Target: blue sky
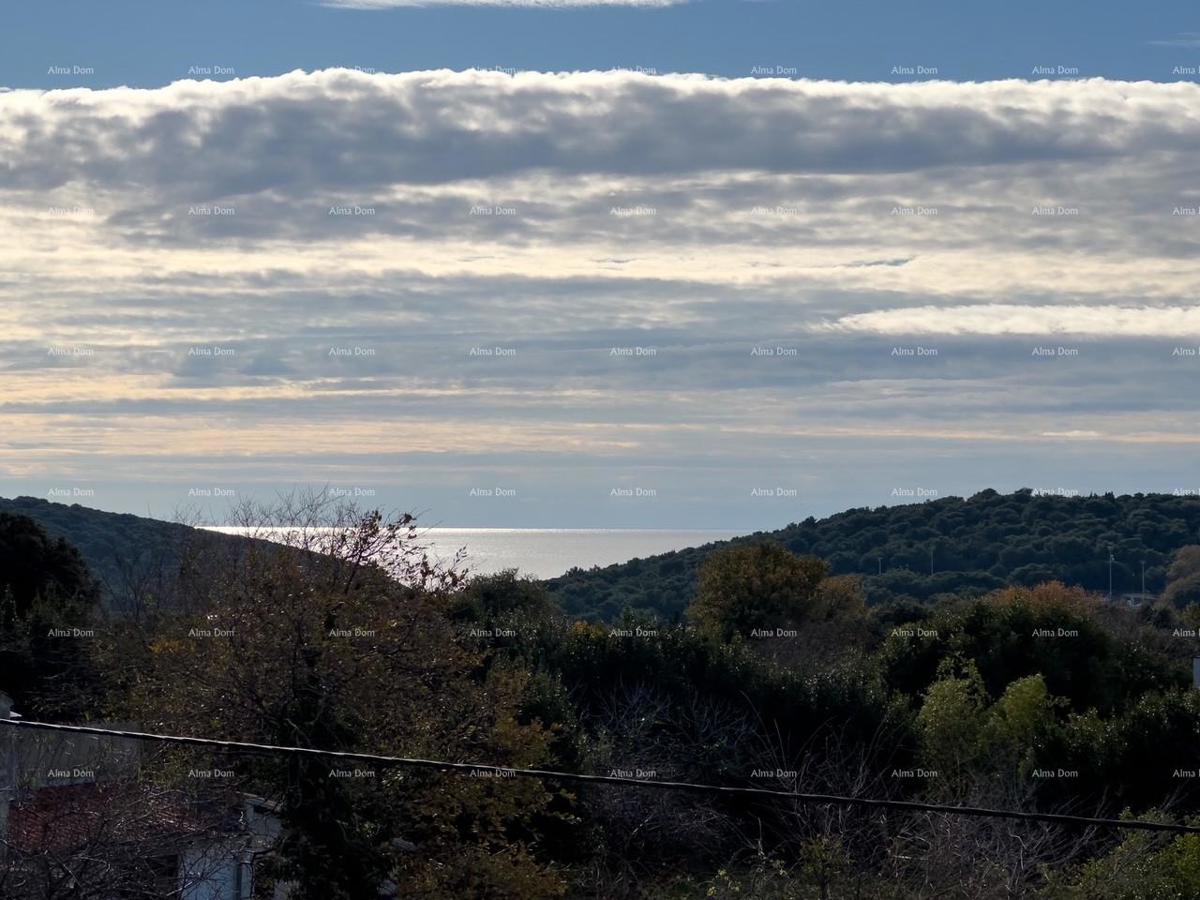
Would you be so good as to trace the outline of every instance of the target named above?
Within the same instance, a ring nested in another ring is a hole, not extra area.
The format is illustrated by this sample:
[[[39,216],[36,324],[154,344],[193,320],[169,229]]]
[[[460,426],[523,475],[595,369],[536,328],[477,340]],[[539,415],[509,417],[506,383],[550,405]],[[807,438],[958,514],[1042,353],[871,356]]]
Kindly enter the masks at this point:
[[[1181,4],[1092,4],[1085,18],[1062,6],[927,4],[920,19],[891,5],[690,2],[665,6],[541,9],[446,6],[369,10],[264,3],[19,5],[8,9],[0,80],[0,256],[0,495],[28,494],[165,517],[196,504],[219,523],[225,501],[322,483],[388,508],[426,510],[430,524],[484,527],[768,528],[845,508],[996,489],[1200,492],[1200,154],[1200,83],[1169,69],[1200,66],[1199,28]],[[891,66],[938,68],[938,79],[892,76]],[[796,67],[796,78],[749,77],[753,68]],[[224,67],[218,80],[187,78],[190,67]]]
[[[936,68],[940,77],[961,81],[1030,76],[1033,65],[1077,67],[1080,75],[1129,80],[1175,80],[1174,65],[1195,65],[1200,56],[1200,16],[1194,3],[1097,1],[1086,5],[1038,2],[970,3],[942,0],[912,4],[858,0],[837,2],[693,0],[661,8],[634,6],[546,9],[445,6],[369,10],[336,8],[295,0],[214,0],[203,2],[71,2],[6,4],[0,84],[15,87],[161,85],[185,76],[190,65],[232,67],[239,76],[277,74],[295,69],[356,66],[390,72],[443,68],[499,67],[548,71],[567,71],[642,66],[662,72],[696,72],[743,77],[756,65],[795,68],[799,76],[857,81],[906,80],[892,73],[892,66]],[[86,77],[46,75],[53,64],[95,69]]]

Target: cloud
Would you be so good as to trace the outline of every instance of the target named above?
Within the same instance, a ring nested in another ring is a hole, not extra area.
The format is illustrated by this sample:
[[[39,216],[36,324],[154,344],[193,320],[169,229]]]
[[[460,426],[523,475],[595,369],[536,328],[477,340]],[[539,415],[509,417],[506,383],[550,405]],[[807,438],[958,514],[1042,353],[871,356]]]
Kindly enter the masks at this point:
[[[875,311],[847,316],[827,327],[837,330],[888,335],[972,335],[1005,336],[1010,335],[1049,336],[1060,335],[1179,339],[1200,336],[1200,306],[1175,307],[1117,306],[1096,305],[1026,306],[999,304],[982,304],[969,306],[925,306]]]
[[[386,75],[330,70],[218,82],[183,81],[157,90],[12,91],[0,100],[0,220],[24,239],[0,255],[15,272],[33,264],[31,245],[70,242],[77,265],[136,295],[157,270],[177,284],[183,273],[219,267],[227,280],[238,273],[311,278],[314,270],[356,273],[359,286],[397,273],[396,259],[417,276],[624,278],[730,284],[789,282],[815,298],[822,289],[958,296],[979,301],[1024,293],[1034,284],[1084,296],[1106,291],[1159,299],[1187,296],[1198,288],[1190,219],[1172,212],[1197,208],[1200,86],[1103,81],[861,84],[606,72],[566,73],[427,72]],[[36,286],[50,287],[70,266],[48,268],[38,262]],[[1072,215],[1032,216],[1038,205]],[[91,278],[75,289],[97,290]]]
[[[542,171],[563,175],[656,176],[711,172],[873,174],[1033,163],[1102,161],[1190,149],[1200,128],[1195,112],[1200,86],[1188,84],[1130,84],[1100,80],[1035,84],[1017,81],[985,83],[846,84],[772,79],[717,79],[691,75],[650,76],[627,71],[553,74],[437,71],[378,76],[343,69],[213,82],[180,81],[159,90],[12,91],[0,102],[0,139],[8,188],[48,189],[75,182],[115,189],[156,188],[196,203],[227,197],[339,193],[347,199],[386,185],[440,184]]]
[[[584,468],[658,472],[692,496],[761,465],[884,479],[919,458],[964,478],[991,446],[1011,455],[1064,435],[1094,431],[1090,446],[1118,447],[1130,434],[1162,451],[1191,442],[1193,362],[1170,351],[1198,336],[1200,85],[1100,81],[865,84],[609,72],[519,73],[433,71],[390,75],[331,70],[137,89],[0,93],[0,372],[0,435],[0,474],[129,472],[131,478],[169,479],[179,471],[256,479],[361,473],[425,484],[419,472],[505,467],[546,477],[546,496],[572,496]],[[1081,356],[1059,365],[1030,359],[1032,346],[1060,335],[1087,343]],[[890,352],[910,334],[941,355],[904,361]],[[1096,461],[1071,460],[1067,472],[1105,469]]]
[[[1196,48],[1200,47],[1200,32],[1180,32],[1175,37],[1167,39],[1152,40],[1148,42],[1150,45],[1180,48]]]

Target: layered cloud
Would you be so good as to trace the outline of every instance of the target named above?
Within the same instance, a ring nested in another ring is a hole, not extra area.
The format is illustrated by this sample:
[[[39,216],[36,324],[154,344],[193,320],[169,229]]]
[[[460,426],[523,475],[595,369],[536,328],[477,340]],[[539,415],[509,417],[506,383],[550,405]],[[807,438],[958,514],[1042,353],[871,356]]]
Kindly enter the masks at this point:
[[[840,319],[833,327],[846,330],[898,335],[1017,335],[1038,337],[1061,335],[1096,337],[1118,335],[1130,338],[1152,337],[1174,339],[1185,337],[1200,337],[1200,304],[1181,307],[1112,306],[1100,305],[1025,306],[998,304],[980,304],[972,306],[923,306],[854,314]]]
[[[437,71],[388,75],[332,70],[215,82],[186,81],[159,88],[0,93],[0,225],[11,238],[0,247],[0,474],[88,479],[117,469],[161,481],[198,468],[286,481],[423,467],[452,473],[492,466],[567,472],[652,470],[713,465],[735,481],[761,465],[837,469],[860,443],[942,447],[965,482],[980,453],[962,445],[1033,448],[1052,442],[1183,446],[1196,437],[1187,414],[1199,327],[1200,85],[1100,81],[865,84],[648,75],[625,71],[558,74]],[[1075,353],[1048,363],[1030,354],[1049,341]],[[897,456],[877,476],[891,484]]]
[[[875,84],[822,83],[779,79],[717,79],[694,75],[654,76],[624,71],[557,74],[437,71],[377,76],[347,69],[215,82],[182,81],[156,90],[9,91],[1,109],[7,186],[46,188],[80,179],[118,189],[153,182],[173,196],[198,188],[224,195],[259,194],[273,190],[372,188],[391,185],[445,183],[541,170],[570,174],[678,176],[689,172],[888,173],[1002,165],[1115,160],[1185,152],[1192,147],[1200,121],[1197,84],[1126,83],[1103,81]]]

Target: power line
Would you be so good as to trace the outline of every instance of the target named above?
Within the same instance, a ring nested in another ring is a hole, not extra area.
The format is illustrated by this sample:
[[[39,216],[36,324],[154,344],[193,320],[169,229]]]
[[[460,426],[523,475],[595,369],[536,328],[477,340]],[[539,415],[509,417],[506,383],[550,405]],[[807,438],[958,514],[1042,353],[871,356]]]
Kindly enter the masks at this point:
[[[526,768],[512,768],[483,764],[399,757],[365,753],[273,745],[198,737],[170,735],[12,719],[0,719],[2,724],[43,730],[87,734],[263,754],[281,754],[431,770],[487,773],[494,777],[525,777],[593,784],[608,784],[731,796],[741,796],[815,804],[823,804],[1039,822],[1081,827],[1103,827],[1184,834],[1200,834],[1200,826],[1137,820],[1127,820],[895,800],[862,798],[840,795],[796,792],[744,786],[726,786],[689,782],[641,779],[609,775],[585,774]]]

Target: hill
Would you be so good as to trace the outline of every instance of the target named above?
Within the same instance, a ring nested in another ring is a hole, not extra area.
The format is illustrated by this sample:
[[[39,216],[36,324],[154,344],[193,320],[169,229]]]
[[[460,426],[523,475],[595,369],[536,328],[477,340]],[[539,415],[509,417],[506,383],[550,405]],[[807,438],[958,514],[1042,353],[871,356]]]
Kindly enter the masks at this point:
[[[106,603],[120,605],[138,585],[166,574],[178,565],[183,547],[199,543],[216,546],[246,539],[197,529],[183,524],[132,515],[107,512],[75,504],[62,504],[25,496],[12,499],[0,498],[0,513],[26,516],[40,524],[51,537],[64,539],[79,551],[92,574],[104,589]]]
[[[1200,497],[1163,494],[1064,496],[1037,494],[1027,488],[1004,495],[989,489],[968,498],[951,497],[904,505],[850,509],[821,520],[810,518],[781,529],[588,570],[574,569],[546,584],[567,614],[595,620],[614,620],[626,608],[675,621],[694,596],[698,568],[709,554],[726,546],[761,541],[776,541],[796,553],[820,556],[830,563],[834,573],[863,575],[869,600],[873,604],[901,601],[925,602],[949,593],[974,596],[1005,585],[1031,585],[1052,579],[1107,593],[1111,553],[1113,594],[1141,591],[1144,565],[1146,591],[1157,594],[1163,589],[1171,556],[1180,547],[1200,540]]]

